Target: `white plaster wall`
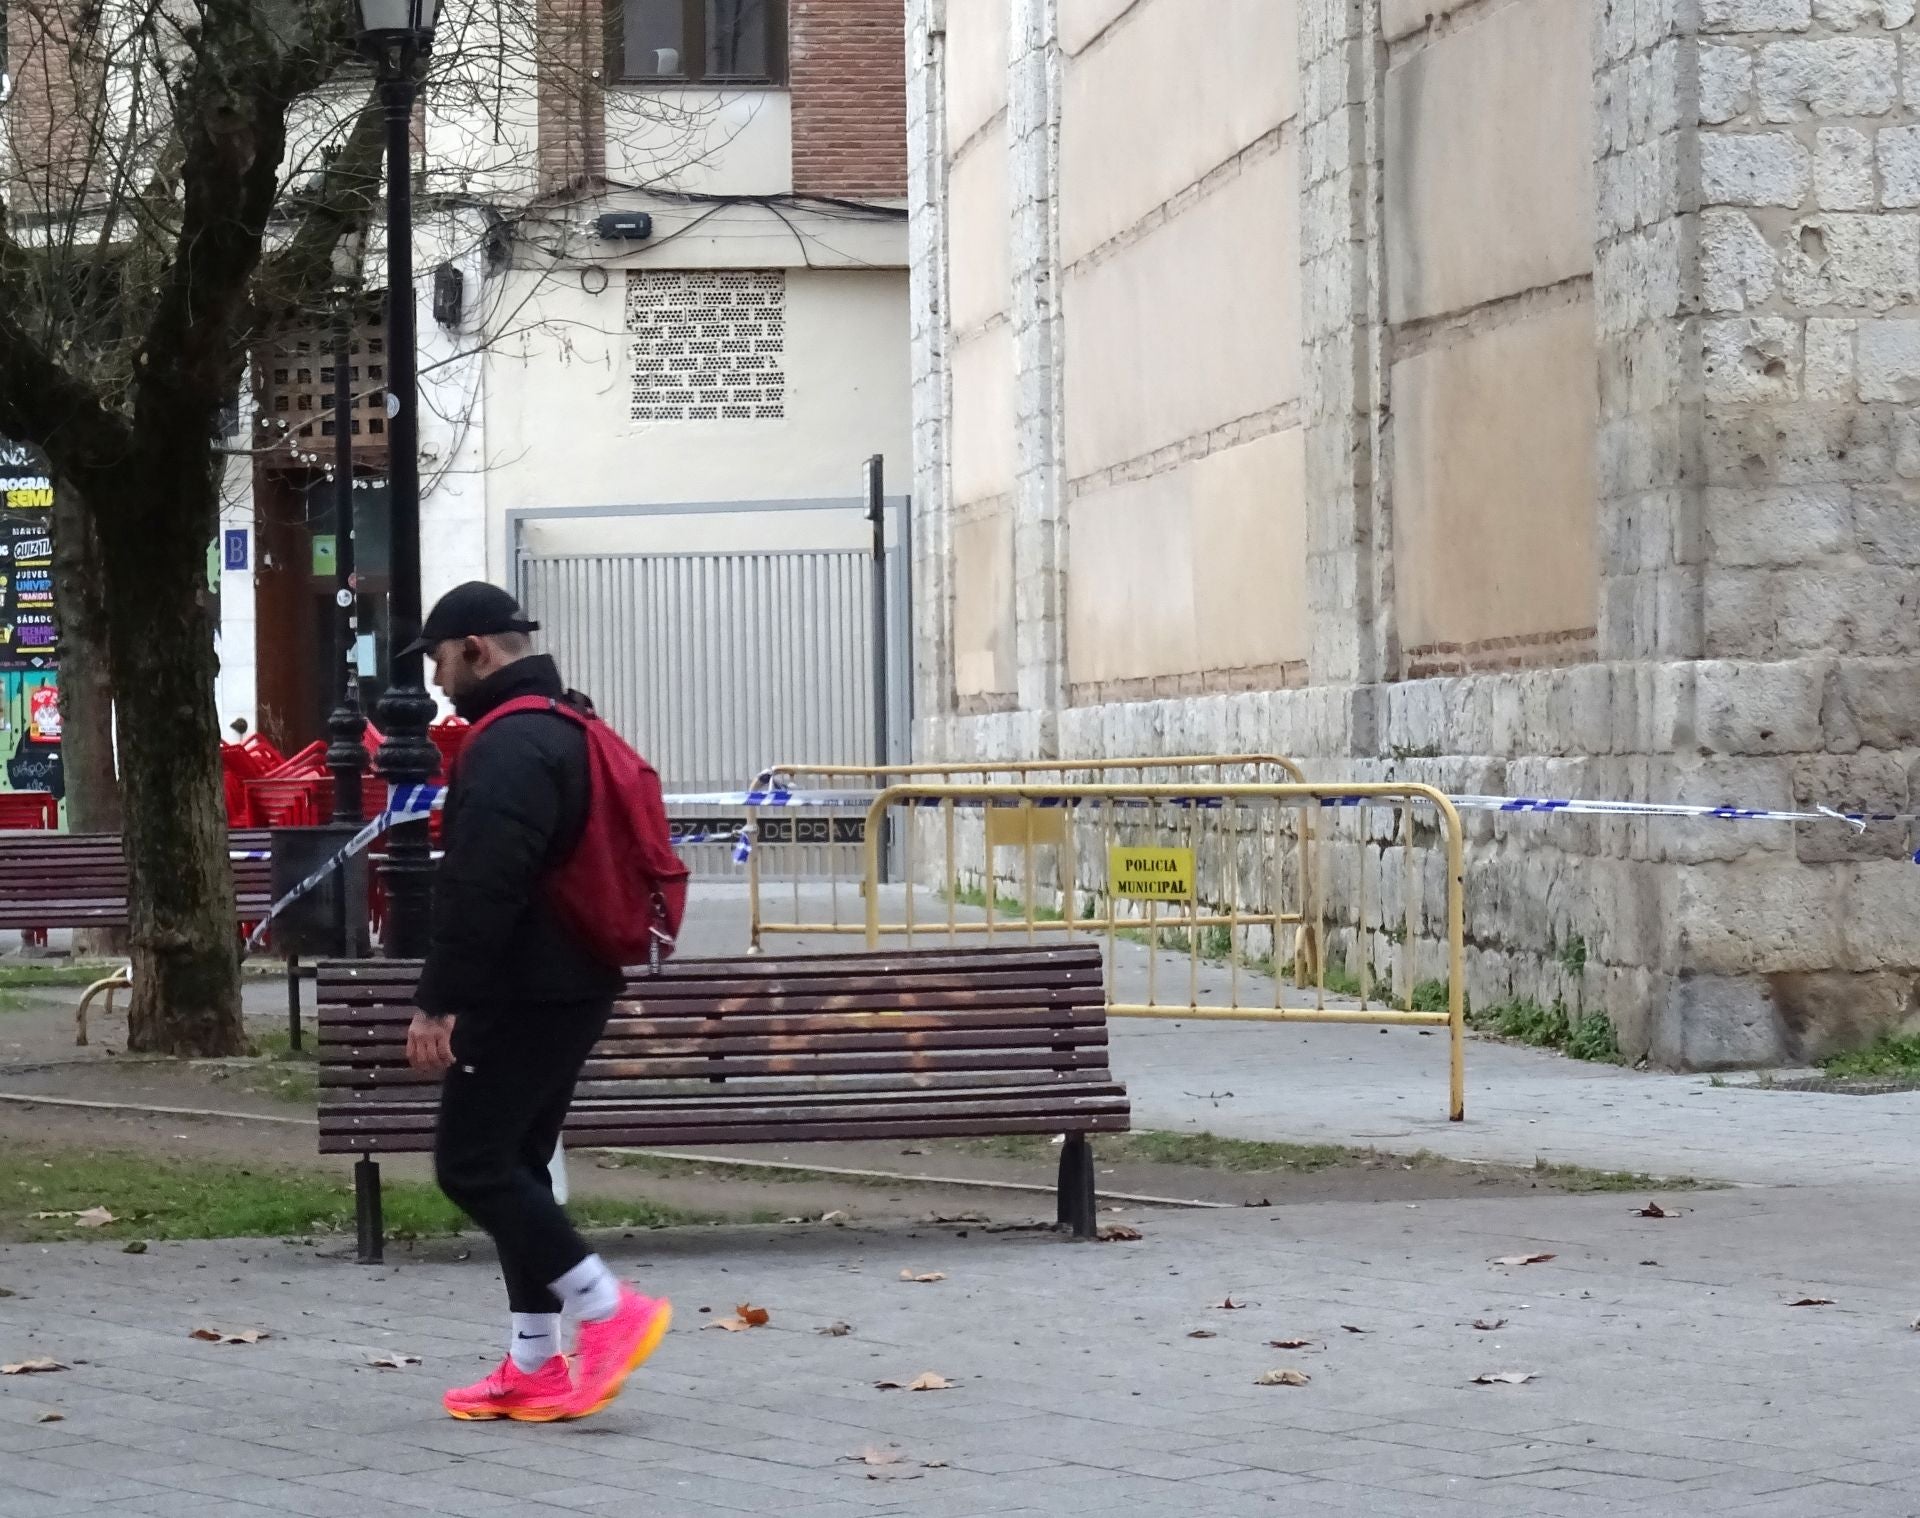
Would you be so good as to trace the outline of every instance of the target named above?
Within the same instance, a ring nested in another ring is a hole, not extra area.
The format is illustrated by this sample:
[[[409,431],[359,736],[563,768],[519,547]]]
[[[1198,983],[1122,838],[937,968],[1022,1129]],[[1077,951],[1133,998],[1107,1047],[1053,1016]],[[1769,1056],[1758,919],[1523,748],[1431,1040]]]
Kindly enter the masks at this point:
[[[777,194],[793,190],[791,95],[784,89],[641,88],[627,85],[607,91],[607,172],[612,183],[705,194]]]
[[[605,290],[593,295],[576,279],[518,270],[501,281],[503,307],[537,312],[541,326],[497,345],[486,357],[486,567],[491,578],[504,578],[505,512],[514,508],[846,497],[858,493],[863,460],[880,452],[891,480],[907,481],[911,462],[907,336],[907,287],[904,269],[789,271],[786,314],[786,417],[779,421],[636,423],[630,419],[629,345],[625,333],[625,276],[614,270]],[[594,527],[579,531],[601,542]]]

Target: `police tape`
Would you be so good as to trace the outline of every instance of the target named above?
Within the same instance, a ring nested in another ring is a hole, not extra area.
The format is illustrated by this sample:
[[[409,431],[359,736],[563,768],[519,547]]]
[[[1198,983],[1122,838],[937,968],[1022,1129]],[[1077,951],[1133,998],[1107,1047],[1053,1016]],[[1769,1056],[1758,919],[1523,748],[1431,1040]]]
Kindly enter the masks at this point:
[[[1860,835],[1871,825],[1920,822],[1920,813],[1848,811],[1817,805],[1811,810],[1610,800],[1465,794],[1446,797],[1457,810],[1511,815],[1582,816],[1620,820],[1655,819],[1782,824],[1841,823]],[[391,788],[388,810],[366,824],[348,843],[274,903],[249,936],[245,952],[251,953],[263,941],[272,921],[393,826],[424,819],[445,806],[445,787],[425,784]],[[753,787],[742,791],[670,793],[662,797],[666,805],[738,808],[748,810],[870,810],[882,792],[849,790],[800,791],[778,787],[775,776],[762,776]],[[1123,787],[1097,797],[1058,795],[963,797],[953,795],[901,797],[902,805],[927,807],[1074,809],[1097,801],[1124,807],[1219,810],[1247,799],[1227,795],[1129,796]],[[716,827],[711,820],[675,827],[669,818],[673,846],[731,843],[733,863],[746,864],[759,840],[754,820]],[[1253,799],[1306,808],[1344,809],[1393,804],[1394,799],[1366,794],[1338,793]],[[859,836],[781,839],[796,844],[864,845],[864,831]],[[269,859],[266,851],[232,851],[231,859]]]

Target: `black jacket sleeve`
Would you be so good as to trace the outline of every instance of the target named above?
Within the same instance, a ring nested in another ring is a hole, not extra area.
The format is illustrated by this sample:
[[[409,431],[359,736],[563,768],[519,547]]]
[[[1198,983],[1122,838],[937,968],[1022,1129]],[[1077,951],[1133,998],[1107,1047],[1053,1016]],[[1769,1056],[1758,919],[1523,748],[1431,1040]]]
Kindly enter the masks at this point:
[[[459,766],[457,808],[449,814],[444,855],[436,874],[431,940],[415,1003],[431,1016],[456,1015],[496,996],[509,967],[505,963],[517,930],[532,909],[537,883],[550,857],[562,812],[562,782],[551,746],[541,741],[544,717],[513,717],[495,724],[467,745]]]

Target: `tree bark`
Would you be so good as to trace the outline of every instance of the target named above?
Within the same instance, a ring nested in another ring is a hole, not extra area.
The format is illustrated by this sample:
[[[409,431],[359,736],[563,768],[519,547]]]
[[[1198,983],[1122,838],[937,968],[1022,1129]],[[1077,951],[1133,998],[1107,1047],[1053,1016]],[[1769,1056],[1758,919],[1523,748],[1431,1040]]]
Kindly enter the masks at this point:
[[[125,854],[129,875],[133,979],[128,1048],[135,1052],[218,1057],[244,1052],[234,896],[220,768],[212,621],[205,580],[207,544],[217,518],[216,493],[204,446],[172,439],[156,450],[155,467],[133,472],[141,484],[138,501],[98,502],[113,678],[118,700]]]
[[[53,522],[54,557],[53,579],[60,638],[60,696],[62,720],[62,756],[69,830],[75,833],[116,833],[122,830],[123,818],[113,744],[113,705],[100,551],[91,513],[77,485],[65,479],[56,482]],[[77,957],[124,956],[129,936],[123,927],[76,930],[73,949]]]

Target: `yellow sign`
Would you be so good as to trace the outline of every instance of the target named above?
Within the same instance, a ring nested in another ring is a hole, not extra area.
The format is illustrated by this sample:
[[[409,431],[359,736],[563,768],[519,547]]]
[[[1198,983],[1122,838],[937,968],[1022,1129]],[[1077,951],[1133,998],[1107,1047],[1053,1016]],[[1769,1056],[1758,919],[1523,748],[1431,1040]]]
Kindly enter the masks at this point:
[[[1063,847],[1066,841],[1066,812],[1059,808],[1040,809],[1029,806],[1013,807],[989,807],[985,813],[988,848],[1013,847]]]
[[[1193,849],[1114,847],[1109,850],[1110,891],[1114,897],[1157,900],[1190,901],[1194,899],[1195,856]]]

